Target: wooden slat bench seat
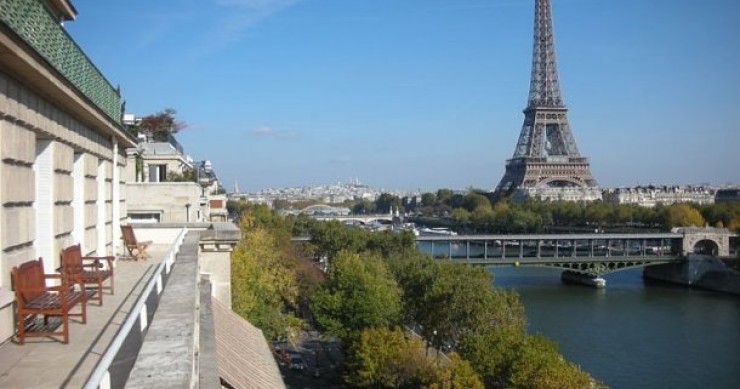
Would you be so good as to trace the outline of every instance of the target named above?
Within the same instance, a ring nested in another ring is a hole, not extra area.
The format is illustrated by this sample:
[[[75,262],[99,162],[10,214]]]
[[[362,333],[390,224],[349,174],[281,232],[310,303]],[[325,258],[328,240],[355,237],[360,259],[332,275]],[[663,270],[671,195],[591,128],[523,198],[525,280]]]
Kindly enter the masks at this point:
[[[102,256],[98,257],[90,256],[82,256],[81,246],[78,244],[63,249],[61,253],[62,274],[67,278],[84,285],[94,285],[97,292],[93,299],[98,301],[101,307],[103,304],[103,290],[108,289],[113,295],[114,291],[114,279],[113,256]],[[102,269],[103,261],[107,264],[107,269]],[[105,280],[108,280],[108,285],[104,286]]]
[[[78,283],[79,289],[74,288],[63,275],[53,275],[45,274],[41,257],[37,260],[26,262],[12,269],[12,279],[16,297],[16,329],[19,344],[24,344],[26,336],[51,337],[61,335],[64,343],[69,343],[69,316],[80,316],[82,324],[86,324],[86,301],[91,292],[85,290],[84,285]],[[44,325],[49,323],[49,317],[57,317],[61,320],[62,332],[57,332],[55,326],[40,326],[37,322],[37,316],[42,316]],[[46,279],[57,279],[61,281],[61,286],[46,286]],[[70,313],[71,309],[79,303],[81,307],[81,313]],[[26,331],[32,328],[39,331]]]

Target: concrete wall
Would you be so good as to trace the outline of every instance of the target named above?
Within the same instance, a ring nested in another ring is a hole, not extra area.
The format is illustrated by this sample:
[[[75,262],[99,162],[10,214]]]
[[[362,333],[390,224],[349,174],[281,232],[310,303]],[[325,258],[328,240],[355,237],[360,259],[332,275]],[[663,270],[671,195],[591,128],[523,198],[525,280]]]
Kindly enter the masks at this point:
[[[127,210],[128,214],[137,214],[154,213],[158,214],[162,223],[182,223],[198,221],[198,213],[200,206],[201,189],[196,183],[184,182],[167,182],[163,183],[127,183],[126,188]]]
[[[118,204],[125,203],[125,196],[114,196],[114,192],[120,191],[121,181],[113,182],[113,177],[123,176],[120,171],[126,168],[126,159],[117,151],[112,137],[103,135],[53,104],[11,76],[0,71],[0,229],[0,343],[14,333],[11,282],[11,268],[42,255],[48,273],[59,266],[59,253],[62,248],[78,242],[82,243],[86,253],[109,254],[113,251],[115,231],[121,220],[113,220],[114,208],[113,197],[122,197]],[[82,197],[75,203],[75,193]],[[114,158],[118,172],[114,174]],[[79,172],[75,170],[77,165],[81,167]]]
[[[172,173],[174,173],[182,175],[185,168],[190,166],[182,155],[176,154],[178,155],[145,155],[144,160],[144,181],[149,181],[149,167],[156,165],[166,165],[166,173],[169,178]],[[162,182],[161,177],[159,182]]]
[[[740,273],[728,268],[719,258],[697,255],[689,255],[686,262],[660,265],[646,267],[643,274],[645,278],[701,288],[716,291],[740,295]]]

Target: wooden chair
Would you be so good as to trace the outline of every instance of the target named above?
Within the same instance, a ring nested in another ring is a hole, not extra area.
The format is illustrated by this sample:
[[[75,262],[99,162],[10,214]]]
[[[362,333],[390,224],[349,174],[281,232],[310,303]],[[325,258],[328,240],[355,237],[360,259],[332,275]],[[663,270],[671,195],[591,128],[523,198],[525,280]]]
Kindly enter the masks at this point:
[[[39,258],[22,264],[13,268],[11,274],[16,297],[16,327],[19,344],[24,344],[26,336],[45,337],[50,337],[62,335],[65,345],[69,340],[69,316],[81,316],[82,325],[86,323],[86,303],[89,293],[84,289],[84,285],[80,284],[78,290],[61,275],[57,274],[52,275],[44,274],[43,260]],[[53,327],[48,320],[50,316],[61,317],[63,330],[59,332],[55,331],[57,327]],[[46,279],[59,279],[63,282],[60,286],[46,286]],[[81,306],[81,313],[73,314],[69,312],[79,302]],[[43,315],[43,325],[37,319],[37,315]]]
[[[114,292],[114,281],[113,256],[104,256],[98,257],[82,256],[81,246],[78,244],[63,249],[61,253],[62,274],[67,278],[84,285],[94,284],[97,291],[96,296],[90,298],[98,301],[101,307],[103,304],[103,289],[110,290],[112,295]],[[102,269],[104,259],[107,263],[107,269]],[[102,284],[109,279],[108,286]]]
[[[122,237],[125,246],[128,251],[129,255],[136,260],[149,258],[150,256],[146,251],[148,246],[152,244],[152,241],[138,241],[135,236],[133,229],[130,225],[121,225]]]

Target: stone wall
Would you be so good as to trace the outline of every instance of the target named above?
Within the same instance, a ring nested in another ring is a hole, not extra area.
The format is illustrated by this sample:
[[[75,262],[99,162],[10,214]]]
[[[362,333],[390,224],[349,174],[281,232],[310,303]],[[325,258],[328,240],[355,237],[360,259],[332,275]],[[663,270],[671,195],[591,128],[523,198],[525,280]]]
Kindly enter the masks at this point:
[[[127,211],[129,215],[138,214],[154,214],[158,215],[160,223],[189,223],[200,221],[198,215],[201,210],[200,200],[201,196],[201,188],[194,182],[165,182],[163,183],[130,183],[126,184]]]
[[[46,271],[53,272],[59,265],[59,253],[62,248],[75,243],[82,243],[85,252],[91,254],[112,254],[121,214],[113,209],[125,203],[125,196],[113,195],[121,191],[122,170],[126,169],[126,158],[121,155],[113,138],[91,128],[7,74],[0,71],[0,203],[0,315],[0,343],[14,333],[11,282],[11,271],[13,267],[40,256],[44,259]],[[114,160],[118,170],[114,173]],[[118,219],[114,220],[114,213],[118,214]]]

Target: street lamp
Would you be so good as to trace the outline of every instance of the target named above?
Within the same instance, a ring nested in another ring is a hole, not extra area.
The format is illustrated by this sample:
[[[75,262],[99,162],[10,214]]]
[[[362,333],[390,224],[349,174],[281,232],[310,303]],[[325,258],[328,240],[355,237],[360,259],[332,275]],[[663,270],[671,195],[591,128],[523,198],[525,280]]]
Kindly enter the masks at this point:
[[[206,188],[212,185],[213,181],[212,174],[212,166],[210,160],[204,160],[199,162],[196,170],[197,176],[197,181],[201,188],[200,206],[201,210],[199,217],[199,222],[200,219],[205,217],[204,209],[207,204],[205,192]]]

